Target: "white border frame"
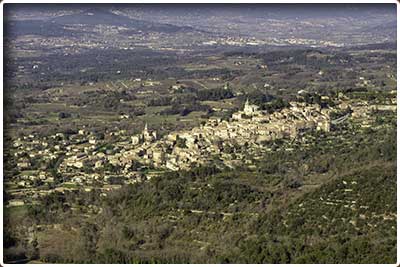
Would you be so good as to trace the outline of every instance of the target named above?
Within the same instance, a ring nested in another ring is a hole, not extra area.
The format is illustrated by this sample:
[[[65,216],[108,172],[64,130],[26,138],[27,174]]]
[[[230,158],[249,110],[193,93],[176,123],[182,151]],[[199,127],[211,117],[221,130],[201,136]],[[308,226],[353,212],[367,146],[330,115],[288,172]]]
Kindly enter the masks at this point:
[[[150,0],[143,1],[137,0],[83,0],[79,1],[75,0],[67,1],[69,0],[23,0],[19,1],[15,0],[5,0],[0,3],[0,17],[1,21],[0,34],[1,47],[0,56],[1,60],[0,73],[1,84],[0,85],[0,99],[1,105],[0,114],[2,121],[0,128],[1,135],[0,136],[1,154],[0,169],[0,180],[1,216],[0,220],[1,224],[0,229],[1,246],[0,251],[0,266],[12,267],[25,267],[27,264],[5,264],[3,261],[3,249],[4,245],[3,234],[3,218],[4,214],[3,209],[3,163],[4,159],[3,154],[3,93],[4,87],[3,78],[3,66],[4,62],[3,51],[4,47],[3,32],[3,28],[4,18],[3,14],[4,4],[42,4],[46,3],[53,4],[72,4],[76,3],[89,4],[144,4],[191,3],[218,4],[216,3],[228,4],[232,3],[237,4],[244,4],[261,3],[270,4],[277,3],[281,4],[298,3],[303,3],[326,4],[332,3],[355,4],[380,4],[387,3],[396,4],[397,18],[400,18],[399,9],[400,3],[395,0],[353,0],[349,1],[343,0],[330,0],[326,1],[318,0],[279,0],[281,1],[274,0],[270,1],[262,0],[252,0],[248,2],[243,0],[228,0],[224,1],[218,0],[214,1],[210,0],[174,0],[170,1]],[[399,228],[400,224],[398,216],[397,218],[397,260],[396,264],[382,264],[378,265],[392,267],[400,265],[400,233]],[[400,151],[397,145],[397,215],[400,213],[400,207],[398,198],[400,191],[399,174],[400,172],[398,167]],[[311,264],[314,266],[353,266],[373,266],[373,264]],[[397,41],[397,88],[399,88],[399,62],[400,64],[399,55],[400,45],[398,39]],[[60,265],[70,267],[76,266],[77,264],[51,264],[51,266],[56,266]],[[281,264],[281,266],[306,266],[299,264]],[[399,26],[397,20],[397,39],[400,34]],[[94,266],[100,264],[78,264],[84,266]],[[232,264],[229,266],[245,266],[245,264]],[[49,266],[49,264],[35,264],[35,266]],[[128,266],[125,264],[111,264],[114,266]],[[148,264],[154,266],[169,265],[167,264]],[[397,144],[399,143],[400,136],[397,131]],[[397,108],[397,119],[399,118],[400,112]],[[197,264],[197,266],[208,266],[208,264]],[[397,103],[399,103],[400,98],[397,92]],[[267,266],[272,266],[275,264],[261,264]],[[248,264],[252,266],[257,264]]]

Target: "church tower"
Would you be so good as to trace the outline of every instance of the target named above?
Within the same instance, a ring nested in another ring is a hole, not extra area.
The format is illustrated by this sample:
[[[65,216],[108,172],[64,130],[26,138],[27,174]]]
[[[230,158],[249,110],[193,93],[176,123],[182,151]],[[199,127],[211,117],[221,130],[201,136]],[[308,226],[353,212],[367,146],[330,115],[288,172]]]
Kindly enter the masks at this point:
[[[247,97],[247,99],[244,106],[244,110],[243,110],[246,115],[249,116],[253,115],[257,112],[259,107],[256,105],[252,105],[249,103],[249,99]]]
[[[157,140],[157,135],[156,131],[151,132],[148,130],[148,126],[146,122],[144,129],[142,133],[144,141],[147,142],[154,142],[152,141]]]

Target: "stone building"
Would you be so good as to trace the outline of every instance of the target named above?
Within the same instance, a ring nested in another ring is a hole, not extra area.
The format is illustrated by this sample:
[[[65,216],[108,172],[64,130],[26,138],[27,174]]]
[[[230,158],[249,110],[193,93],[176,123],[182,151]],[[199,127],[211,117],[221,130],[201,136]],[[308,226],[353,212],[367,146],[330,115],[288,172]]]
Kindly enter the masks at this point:
[[[249,116],[258,115],[259,106],[251,104],[250,105],[248,98],[245,103],[244,110],[243,110],[245,115]]]
[[[155,131],[150,131],[149,132],[148,127],[146,122],[144,129],[140,134],[132,136],[131,139],[133,145],[136,145],[144,143],[150,143],[155,141],[156,139],[157,141],[157,132]]]

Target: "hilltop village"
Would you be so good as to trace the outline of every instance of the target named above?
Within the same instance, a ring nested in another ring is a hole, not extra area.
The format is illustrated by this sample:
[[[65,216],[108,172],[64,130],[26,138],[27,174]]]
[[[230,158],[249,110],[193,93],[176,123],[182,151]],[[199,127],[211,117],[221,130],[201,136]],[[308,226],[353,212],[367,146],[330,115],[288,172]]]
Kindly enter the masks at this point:
[[[365,101],[342,98],[335,107],[322,108],[317,104],[307,104],[303,102],[290,102],[288,107],[272,113],[262,110],[256,105],[246,102],[243,109],[233,114],[229,119],[211,118],[201,125],[190,130],[173,132],[160,137],[146,125],[140,134],[129,136],[126,131],[108,132],[100,135],[84,129],[79,130],[77,134],[67,135],[62,133],[40,138],[32,134],[15,140],[11,152],[17,160],[15,177],[4,182],[9,189],[7,192],[11,198],[8,205],[15,206],[27,204],[22,200],[28,198],[33,203],[38,196],[49,194],[54,191],[77,190],[82,187],[87,191],[98,188],[105,196],[108,191],[118,188],[125,183],[136,183],[171,170],[185,170],[210,163],[216,164],[221,168],[233,168],[244,165],[251,168],[266,151],[284,149],[289,150],[294,148],[282,146],[275,147],[273,142],[298,143],[304,148],[313,142],[309,133],[323,133],[327,134],[344,121],[349,120],[360,125],[361,129],[370,127],[374,119],[371,113],[375,110],[390,112],[396,112],[396,99],[394,94],[392,99],[384,105],[370,105]],[[332,113],[341,115],[333,118]]]
[[[172,133],[159,140],[156,140],[156,132],[150,133],[146,126],[142,134],[132,137],[132,143],[135,148],[121,155],[120,162],[124,162],[137,159],[147,165],[154,166],[158,168],[174,170],[187,169],[194,166],[205,164],[217,156],[227,166],[232,168],[236,165],[240,165],[246,157],[240,151],[244,146],[254,156],[268,149],[267,142],[284,138],[292,140],[301,134],[308,131],[322,131],[329,132],[330,126],[329,109],[322,109],[317,105],[307,105],[303,103],[290,102],[290,107],[271,114],[260,110],[258,106],[246,102],[243,110],[233,114],[230,120],[210,119],[204,124],[189,131],[177,132]]]

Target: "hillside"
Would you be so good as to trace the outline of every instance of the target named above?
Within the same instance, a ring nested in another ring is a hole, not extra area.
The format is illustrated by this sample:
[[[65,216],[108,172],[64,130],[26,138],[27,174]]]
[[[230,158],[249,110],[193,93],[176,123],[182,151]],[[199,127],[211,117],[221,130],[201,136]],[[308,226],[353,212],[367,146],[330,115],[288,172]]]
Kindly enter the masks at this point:
[[[221,170],[212,166],[196,168],[189,171],[167,172],[144,183],[123,186],[120,190],[108,193],[106,199],[94,191],[88,192],[55,193],[43,198],[43,205],[29,207],[25,212],[26,220],[42,226],[40,230],[36,230],[37,248],[41,261],[65,263],[247,263],[390,263],[396,262],[396,147],[392,145],[396,137],[395,129],[387,124],[389,128],[355,136],[350,133],[336,138],[322,138],[306,150],[273,152],[266,155],[254,169]],[[7,224],[19,219],[8,217]],[[11,245],[16,236],[8,236]],[[6,250],[8,257],[12,259],[12,251]],[[355,146],[349,151],[348,145]]]

